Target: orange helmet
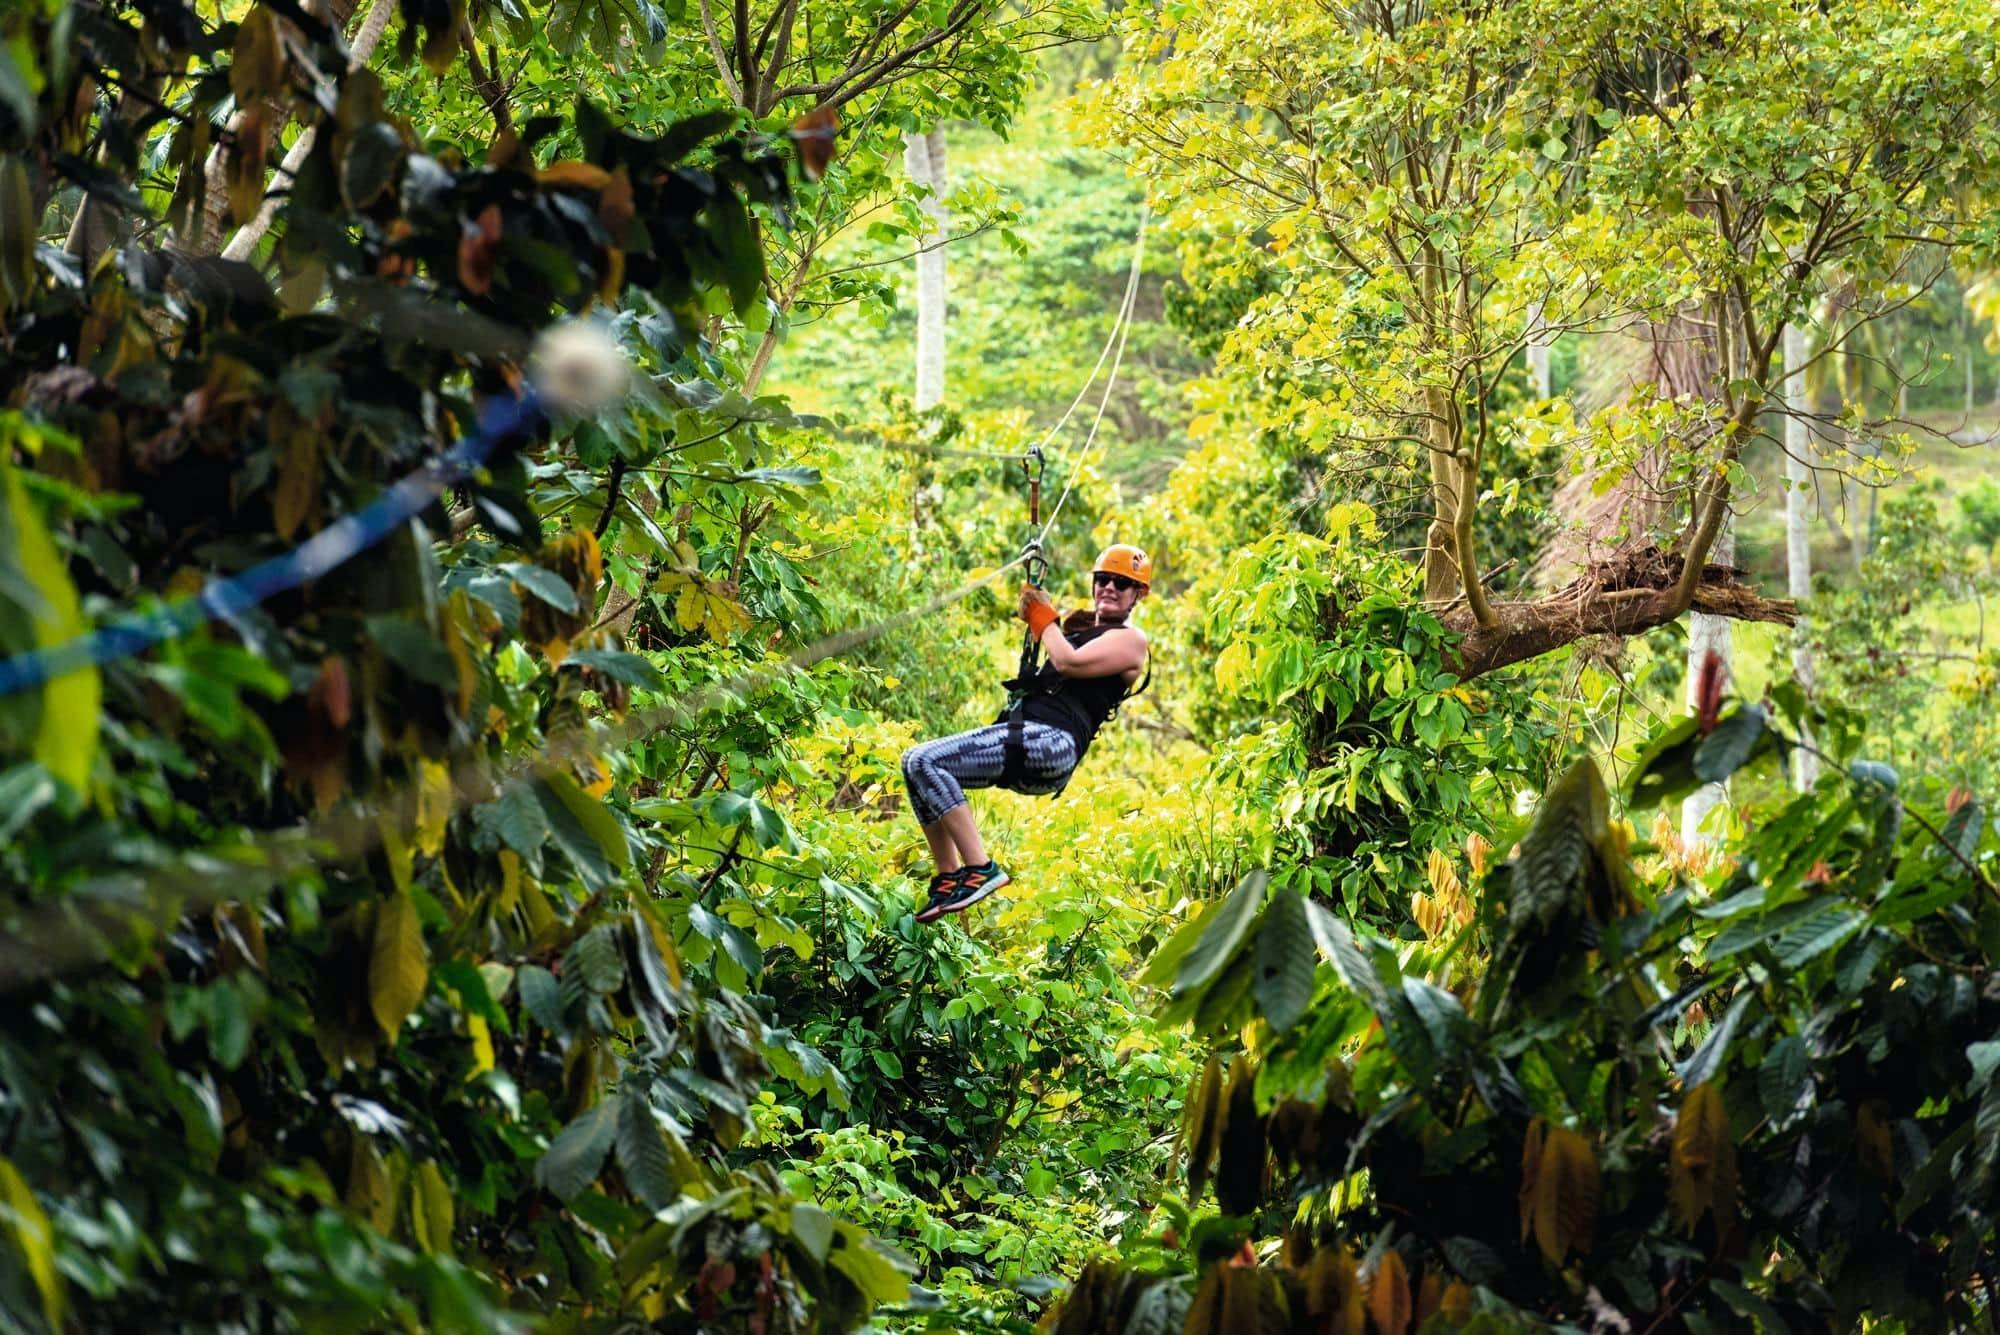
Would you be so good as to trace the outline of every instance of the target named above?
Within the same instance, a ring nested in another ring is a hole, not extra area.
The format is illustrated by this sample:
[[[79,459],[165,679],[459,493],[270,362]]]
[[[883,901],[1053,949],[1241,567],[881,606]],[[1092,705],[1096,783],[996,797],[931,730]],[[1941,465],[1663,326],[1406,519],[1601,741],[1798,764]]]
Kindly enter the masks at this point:
[[[1149,587],[1153,570],[1153,559],[1138,547],[1123,543],[1110,545],[1099,555],[1093,567],[1093,573],[1107,573],[1123,575]]]

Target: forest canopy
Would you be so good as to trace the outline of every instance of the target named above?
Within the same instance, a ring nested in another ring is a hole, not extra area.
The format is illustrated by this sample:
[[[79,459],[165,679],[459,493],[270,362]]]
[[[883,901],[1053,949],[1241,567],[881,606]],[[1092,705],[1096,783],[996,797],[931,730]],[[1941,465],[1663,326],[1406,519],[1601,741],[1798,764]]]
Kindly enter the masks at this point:
[[[1986,623],[2000,580],[2000,12],[1965,0],[1254,4],[793,0],[26,0],[0,15],[0,1229],[0,1325],[11,1330],[904,1332],[1925,1331],[1991,1328],[2000,1201],[2000,657]],[[1024,580],[1102,629],[1104,588],[1132,594],[1146,665],[1056,793],[975,792],[980,830],[1012,881],[962,914],[919,920],[936,845],[905,788],[912,745],[993,722],[1016,670]]]

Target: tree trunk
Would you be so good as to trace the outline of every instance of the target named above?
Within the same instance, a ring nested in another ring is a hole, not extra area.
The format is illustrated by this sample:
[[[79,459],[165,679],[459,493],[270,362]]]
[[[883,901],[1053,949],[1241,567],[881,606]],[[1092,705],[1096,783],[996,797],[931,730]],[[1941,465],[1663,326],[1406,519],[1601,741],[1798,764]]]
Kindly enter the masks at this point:
[[[1964,362],[1963,385],[1963,413],[1969,419],[1976,407],[1976,357],[1978,343],[1969,312],[1964,310],[1961,301],[1961,319],[1964,327],[1962,341]]]
[[[1809,461],[1808,398],[1804,381],[1808,354],[1804,330],[1794,323],[1785,329],[1783,344],[1786,417],[1785,435],[1787,491],[1786,498],[1788,593],[1795,603],[1803,601],[1811,593],[1809,500],[1812,479]],[[1809,693],[1815,685],[1814,665],[1804,617],[1794,627],[1793,662],[1795,681]],[[1794,784],[1801,792],[1810,789],[1818,778],[1819,758],[1802,748],[1794,753]]]
[[[1697,611],[1689,619],[1687,699],[1691,711],[1700,709],[1703,685],[1726,694],[1731,673],[1732,639],[1730,619]],[[1726,798],[1726,786],[1720,783],[1703,785],[1682,802],[1682,842],[1690,849],[1715,842],[1704,826],[1709,816]],[[1719,563],[1726,564],[1734,559],[1734,527],[1726,522],[1714,548]],[[1719,682],[1707,682],[1709,657],[1716,658],[1721,678]]]
[[[946,239],[950,223],[944,201],[947,190],[945,134],[941,126],[922,134],[909,133],[906,143],[906,168],[913,182],[929,187],[929,196],[922,205],[928,221],[918,239],[917,270],[917,318],[914,405],[920,412],[937,405],[944,398],[947,319]]]

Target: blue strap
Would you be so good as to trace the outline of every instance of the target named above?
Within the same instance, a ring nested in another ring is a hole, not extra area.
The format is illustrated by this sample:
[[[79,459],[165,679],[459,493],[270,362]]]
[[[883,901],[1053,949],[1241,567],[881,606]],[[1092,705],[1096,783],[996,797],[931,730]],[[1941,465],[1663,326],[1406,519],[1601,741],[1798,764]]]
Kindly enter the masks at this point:
[[[0,696],[11,695],[75,671],[134,656],[159,643],[186,634],[213,619],[231,619],[276,595],[317,579],[378,543],[419,514],[446,489],[462,481],[482,464],[496,443],[530,426],[542,413],[536,394],[528,388],[520,398],[501,396],[485,402],[474,430],[430,462],[399,480],[367,506],[332,523],[291,550],[230,577],[212,579],[194,596],[147,615],[129,615],[63,644],[30,651],[0,661]]]

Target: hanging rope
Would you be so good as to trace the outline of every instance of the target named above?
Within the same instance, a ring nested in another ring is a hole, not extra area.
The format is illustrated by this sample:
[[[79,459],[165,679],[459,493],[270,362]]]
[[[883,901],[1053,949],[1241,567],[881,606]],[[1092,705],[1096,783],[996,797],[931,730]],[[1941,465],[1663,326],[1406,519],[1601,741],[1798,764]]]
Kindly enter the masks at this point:
[[[1090,429],[1048,519],[1033,540],[1037,548],[1045,542],[1095,446],[1099,431],[1118,378],[1142,272],[1147,226],[1150,219],[1150,207],[1143,209],[1134,242],[1132,258],[1123,299],[1112,333],[1099,357],[1098,366],[1102,365],[1106,356],[1111,356],[1111,367]]]

